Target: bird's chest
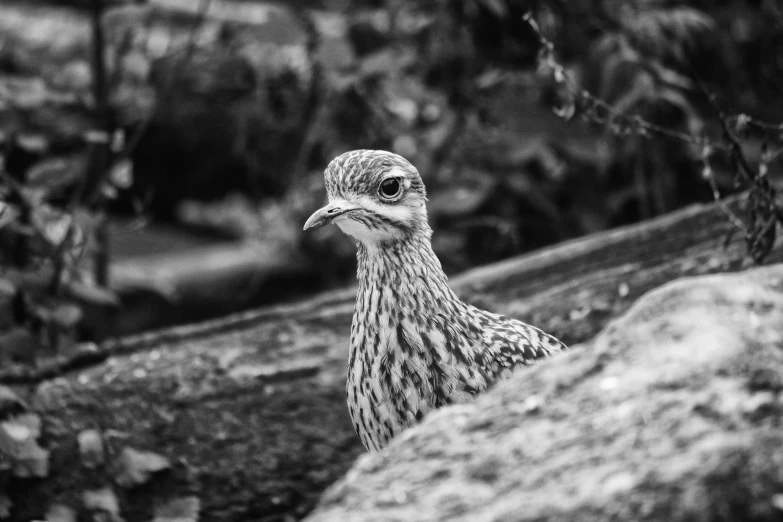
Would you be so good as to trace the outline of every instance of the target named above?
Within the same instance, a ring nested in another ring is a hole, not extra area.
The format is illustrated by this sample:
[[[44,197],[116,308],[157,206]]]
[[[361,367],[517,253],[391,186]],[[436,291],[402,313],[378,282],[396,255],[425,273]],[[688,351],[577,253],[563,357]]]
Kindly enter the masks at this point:
[[[411,314],[396,302],[385,302],[382,290],[377,290],[381,295],[360,296],[353,322],[347,384],[348,407],[355,429],[367,448],[373,450],[379,449],[400,432],[420,419],[431,410],[450,403],[463,402],[487,385],[484,377],[460,357],[460,353],[474,349],[468,336],[454,336],[448,339],[447,325],[423,314]]]

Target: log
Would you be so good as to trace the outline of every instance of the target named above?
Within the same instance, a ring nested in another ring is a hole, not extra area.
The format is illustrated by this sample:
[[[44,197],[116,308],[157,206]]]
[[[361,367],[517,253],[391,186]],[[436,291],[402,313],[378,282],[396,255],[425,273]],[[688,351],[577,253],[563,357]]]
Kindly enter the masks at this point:
[[[48,502],[57,501],[76,506],[82,490],[110,480],[109,470],[85,470],[78,465],[74,440],[79,429],[95,427],[121,434],[120,443],[161,453],[176,463],[172,471],[154,479],[152,486],[120,491],[121,514],[130,522],[152,519],[152,508],[169,496],[197,494],[201,499],[203,521],[299,519],[312,509],[321,491],[342,475],[362,450],[349,421],[343,393],[348,340],[354,289],[343,289],[290,305],[263,308],[201,323],[110,341],[88,356],[77,356],[35,371],[4,370],[2,381],[41,383],[18,388],[32,409],[43,417],[48,446],[52,451],[51,476],[33,485],[28,484],[14,497],[17,520],[41,516]],[[743,239],[736,236],[722,246],[731,226],[714,205],[694,205],[660,218],[575,240],[468,272],[452,280],[457,292],[473,303],[534,322],[571,343],[588,340],[614,317],[628,309],[640,293],[685,275],[736,271],[748,266]],[[783,250],[778,242],[769,259],[771,263],[783,260]],[[742,204],[740,197],[727,202],[736,212]]]

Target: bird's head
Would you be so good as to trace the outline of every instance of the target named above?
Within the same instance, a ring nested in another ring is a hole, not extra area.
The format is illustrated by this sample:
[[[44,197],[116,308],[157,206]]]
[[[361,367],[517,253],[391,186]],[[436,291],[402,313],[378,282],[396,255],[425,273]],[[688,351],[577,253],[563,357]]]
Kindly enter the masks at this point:
[[[417,170],[412,164],[399,155],[385,151],[367,150],[357,150],[342,154],[330,162],[325,172],[325,181],[329,204],[313,213],[304,225],[305,230],[322,226],[333,222],[345,233],[364,244],[369,246],[406,239],[420,234],[428,238],[431,233],[427,220],[426,201],[426,190]]]

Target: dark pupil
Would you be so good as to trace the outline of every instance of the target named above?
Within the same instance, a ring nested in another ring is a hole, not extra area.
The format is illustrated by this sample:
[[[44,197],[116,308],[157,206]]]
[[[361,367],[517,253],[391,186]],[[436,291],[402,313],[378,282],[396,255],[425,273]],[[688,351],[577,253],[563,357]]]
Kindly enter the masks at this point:
[[[395,179],[389,179],[382,182],[381,188],[381,192],[383,196],[389,197],[393,197],[397,195],[399,191],[400,185],[399,181]]]

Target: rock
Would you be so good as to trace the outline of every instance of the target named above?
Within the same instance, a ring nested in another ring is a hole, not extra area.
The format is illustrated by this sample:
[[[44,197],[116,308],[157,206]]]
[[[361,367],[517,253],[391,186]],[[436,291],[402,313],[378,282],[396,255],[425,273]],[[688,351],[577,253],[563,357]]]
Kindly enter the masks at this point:
[[[574,347],[571,352],[516,374],[473,403],[440,410],[403,435],[381,454],[363,456],[343,479],[328,491],[308,521],[393,520],[642,520],[780,520],[781,512],[775,500],[783,489],[783,399],[783,264],[738,273],[678,279],[645,295],[592,342]]]

